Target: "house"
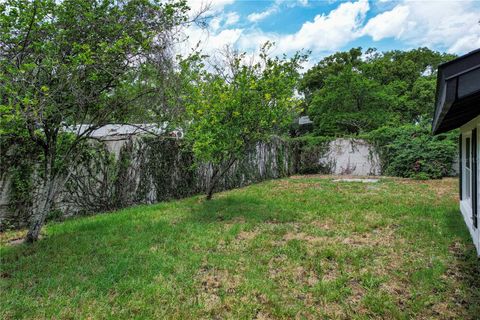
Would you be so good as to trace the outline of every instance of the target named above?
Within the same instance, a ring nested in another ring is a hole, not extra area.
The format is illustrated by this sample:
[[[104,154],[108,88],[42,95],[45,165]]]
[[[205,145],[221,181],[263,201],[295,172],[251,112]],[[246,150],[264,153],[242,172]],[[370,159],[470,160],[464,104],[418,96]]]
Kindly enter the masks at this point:
[[[480,132],[480,49],[478,49],[447,63],[440,65],[438,69],[436,100],[433,128],[433,134],[442,133],[456,128],[460,128],[459,143],[459,187],[460,209],[480,257],[480,234],[479,193],[478,181],[480,180],[479,167],[477,160],[480,156]]]

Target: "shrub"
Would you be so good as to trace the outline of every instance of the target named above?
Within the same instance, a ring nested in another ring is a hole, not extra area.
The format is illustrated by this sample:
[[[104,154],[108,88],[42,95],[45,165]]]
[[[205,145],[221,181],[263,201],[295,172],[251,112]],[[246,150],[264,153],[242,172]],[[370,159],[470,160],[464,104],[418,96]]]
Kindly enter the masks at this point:
[[[318,161],[329,150],[329,142],[333,139],[329,137],[306,135],[300,137],[292,138],[291,143],[294,148],[295,162],[295,172],[302,174],[329,173],[331,169]]]
[[[454,131],[449,133],[436,135],[431,135],[431,126],[426,124],[418,124],[414,125],[406,125],[398,127],[382,127],[365,135],[365,138],[375,145],[381,161],[383,174],[393,176],[421,179],[437,179],[446,176],[452,175],[452,165],[457,154],[457,140],[458,132]]]

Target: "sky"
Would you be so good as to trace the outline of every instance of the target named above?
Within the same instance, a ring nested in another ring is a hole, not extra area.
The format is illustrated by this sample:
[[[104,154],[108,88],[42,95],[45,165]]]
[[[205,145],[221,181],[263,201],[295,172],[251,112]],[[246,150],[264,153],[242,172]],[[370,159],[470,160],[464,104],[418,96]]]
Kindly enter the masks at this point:
[[[207,3],[211,3],[207,15],[211,17],[208,21],[208,28],[203,30],[196,26],[189,27],[186,31],[188,39],[183,50],[187,51],[200,41],[200,48],[207,54],[213,54],[228,45],[245,52],[255,53],[261,45],[268,40],[276,43],[274,53],[280,55],[284,53],[290,55],[300,50],[311,50],[310,63],[312,64],[337,51],[347,50],[353,47],[369,48],[374,47],[382,51],[395,49],[406,50],[421,47],[427,47],[439,51],[462,55],[480,47],[480,0],[465,0],[461,1],[447,0],[438,1],[428,0],[418,1],[398,0],[356,0],[346,1],[326,0],[187,0],[192,12],[197,11]]]

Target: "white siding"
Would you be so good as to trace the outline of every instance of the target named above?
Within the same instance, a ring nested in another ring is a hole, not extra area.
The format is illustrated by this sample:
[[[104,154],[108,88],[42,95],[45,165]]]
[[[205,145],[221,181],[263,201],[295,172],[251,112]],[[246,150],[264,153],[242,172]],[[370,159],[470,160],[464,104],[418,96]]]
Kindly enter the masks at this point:
[[[479,135],[480,129],[480,116],[478,116],[460,128],[462,135],[462,163],[462,171],[463,180],[462,184],[463,196],[460,202],[460,208],[465,222],[467,226],[479,255],[480,257],[480,228],[474,228],[473,223],[472,216],[471,199],[466,197],[469,182],[467,178],[466,165],[466,160],[468,159],[465,154],[466,146],[466,142],[467,138],[471,137],[472,130],[477,127],[477,159],[480,159],[480,139]],[[477,186],[479,186],[480,169],[480,165],[477,165]],[[476,196],[479,201],[480,200],[479,195],[480,187],[478,187],[476,195],[472,195],[470,196]],[[480,227],[480,221],[478,226]],[[478,200],[477,204],[478,207]],[[472,174],[473,177],[473,171]]]

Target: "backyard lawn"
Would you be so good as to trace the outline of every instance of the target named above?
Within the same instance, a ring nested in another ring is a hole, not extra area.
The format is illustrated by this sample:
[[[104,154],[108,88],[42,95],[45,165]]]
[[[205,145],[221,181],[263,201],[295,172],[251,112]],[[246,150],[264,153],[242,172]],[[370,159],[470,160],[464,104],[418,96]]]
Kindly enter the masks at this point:
[[[336,318],[362,319],[373,318],[403,319],[414,318],[478,318],[480,314],[480,265],[458,209],[456,179],[419,181],[385,178],[376,183],[334,182],[332,177],[304,176],[266,182],[218,194],[208,203],[201,196],[148,206],[140,206],[111,213],[46,225],[42,240],[31,246],[10,243],[22,233],[7,232],[1,235],[0,319],[81,319],[182,318],[303,319]]]

